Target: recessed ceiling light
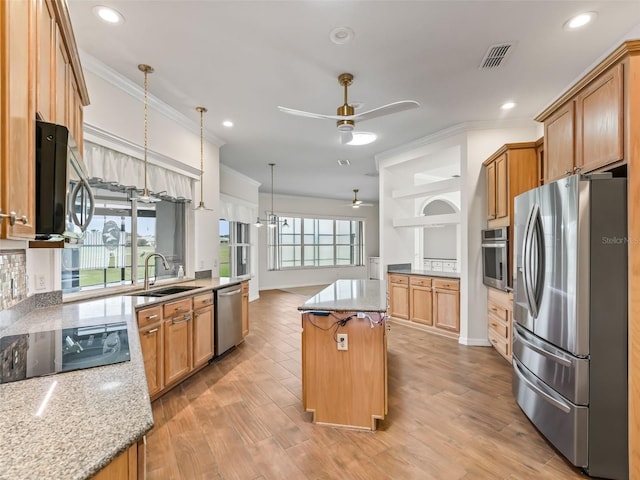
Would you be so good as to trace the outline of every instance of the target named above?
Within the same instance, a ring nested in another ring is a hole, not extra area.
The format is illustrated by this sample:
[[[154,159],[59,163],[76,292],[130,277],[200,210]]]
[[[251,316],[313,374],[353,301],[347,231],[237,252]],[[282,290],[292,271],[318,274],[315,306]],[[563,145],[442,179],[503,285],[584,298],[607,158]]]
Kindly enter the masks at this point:
[[[124,19],[123,15],[111,7],[103,6],[98,5],[93,8],[93,11],[96,16],[106,23],[111,24],[120,24],[124,23]]]
[[[569,19],[564,25],[565,30],[575,30],[583,27],[594,20],[597,15],[597,12],[587,12],[575,16]]]
[[[373,142],[377,139],[377,135],[373,133],[367,132],[353,132],[351,141],[347,142],[346,145],[358,146],[365,145],[369,144]]]
[[[504,110],[508,110],[513,109],[516,105],[516,103],[512,102],[504,102],[506,103],[502,104],[500,108]]]
[[[353,30],[349,27],[342,26],[344,27],[338,27],[332,30],[329,35],[330,39],[333,43],[341,45],[350,42],[353,38],[355,34]]]
[[[233,127],[233,122],[229,120],[226,120],[222,122],[223,126],[228,128]]]

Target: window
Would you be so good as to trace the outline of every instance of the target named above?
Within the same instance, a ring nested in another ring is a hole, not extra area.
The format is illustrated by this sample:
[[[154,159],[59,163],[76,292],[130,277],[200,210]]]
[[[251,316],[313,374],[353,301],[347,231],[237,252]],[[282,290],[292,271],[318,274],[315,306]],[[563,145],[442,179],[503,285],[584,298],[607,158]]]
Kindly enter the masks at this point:
[[[246,275],[250,274],[250,240],[249,235],[250,229],[250,225],[246,223],[229,221],[222,219],[219,223],[220,246],[219,253],[219,277],[234,277]]]
[[[364,245],[364,222],[355,220],[324,219],[316,218],[278,217],[277,228],[270,229],[268,233],[268,258],[269,270],[276,270],[294,268],[344,266],[354,266],[363,265]]]
[[[171,267],[168,271],[164,269],[161,262],[151,261],[149,265],[149,278],[169,278],[176,277],[179,266],[184,265],[185,255],[185,203],[178,203],[164,200],[158,203],[144,204],[131,199],[126,190],[97,185],[93,187],[96,204],[94,216],[85,234],[83,244],[77,248],[62,249],[62,292],[67,293],[95,289],[141,283],[144,278],[144,262],[149,253],[160,252],[166,257]]]

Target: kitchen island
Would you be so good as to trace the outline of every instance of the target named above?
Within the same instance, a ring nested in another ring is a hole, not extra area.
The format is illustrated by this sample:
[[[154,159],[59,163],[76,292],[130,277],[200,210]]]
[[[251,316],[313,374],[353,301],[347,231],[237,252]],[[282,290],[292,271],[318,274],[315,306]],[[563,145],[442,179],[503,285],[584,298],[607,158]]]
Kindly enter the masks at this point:
[[[383,419],[388,412],[387,397],[387,376],[386,295],[383,282],[375,280],[339,280],[314,296],[298,308],[302,315],[302,372],[303,406],[305,410],[313,413],[313,423],[369,430],[376,430],[376,419]]]

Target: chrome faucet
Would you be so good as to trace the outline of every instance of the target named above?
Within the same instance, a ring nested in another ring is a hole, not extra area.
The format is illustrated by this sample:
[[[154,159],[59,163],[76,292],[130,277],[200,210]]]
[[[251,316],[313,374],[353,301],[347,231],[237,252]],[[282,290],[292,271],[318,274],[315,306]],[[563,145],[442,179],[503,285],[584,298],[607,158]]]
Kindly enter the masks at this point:
[[[154,257],[158,257],[162,259],[164,269],[169,271],[170,267],[166,258],[163,254],[159,253],[151,253],[145,258],[144,273],[145,271],[144,280],[144,291],[148,290],[150,285],[149,280],[149,275],[148,271],[149,263],[150,259]]]

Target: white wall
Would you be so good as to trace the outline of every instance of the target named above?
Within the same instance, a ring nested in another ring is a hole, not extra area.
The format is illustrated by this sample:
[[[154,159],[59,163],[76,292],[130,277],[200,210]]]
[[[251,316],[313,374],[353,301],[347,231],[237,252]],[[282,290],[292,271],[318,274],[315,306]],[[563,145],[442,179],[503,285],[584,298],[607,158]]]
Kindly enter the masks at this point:
[[[259,269],[260,290],[324,284],[328,284],[340,279],[352,279],[367,278],[366,258],[373,256],[378,256],[379,248],[378,207],[363,207],[356,210],[347,205],[349,201],[345,201],[306,197],[274,195],[274,210],[277,215],[305,216],[334,218],[346,218],[361,219],[365,221],[365,265],[357,267],[345,267],[311,268],[295,270],[267,271],[267,228],[253,228],[252,233],[258,230]],[[259,195],[259,210],[263,219],[265,210],[271,211],[271,193]]]

